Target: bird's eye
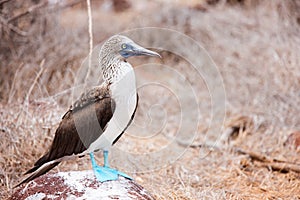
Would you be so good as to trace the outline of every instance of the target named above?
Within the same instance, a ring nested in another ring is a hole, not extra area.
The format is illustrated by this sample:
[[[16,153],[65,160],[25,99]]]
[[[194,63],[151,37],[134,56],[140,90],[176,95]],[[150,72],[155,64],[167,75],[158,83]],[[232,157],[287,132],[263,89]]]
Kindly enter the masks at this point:
[[[126,49],[127,45],[126,44],[122,44],[122,49]]]

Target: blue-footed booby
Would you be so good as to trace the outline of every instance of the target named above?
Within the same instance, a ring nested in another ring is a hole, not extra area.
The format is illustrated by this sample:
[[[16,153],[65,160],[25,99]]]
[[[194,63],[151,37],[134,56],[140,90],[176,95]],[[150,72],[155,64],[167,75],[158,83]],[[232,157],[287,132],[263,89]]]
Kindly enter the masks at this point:
[[[75,156],[81,157],[89,153],[92,162],[92,166],[96,177],[101,182],[118,179],[119,175],[129,178],[126,174],[109,167],[108,160],[108,152],[111,146],[116,143],[133,119],[138,103],[138,97],[136,89],[135,75],[132,65],[125,60],[132,56],[161,56],[157,53],[139,46],[126,36],[116,35],[108,39],[103,45],[99,54],[99,67],[101,67],[104,81],[101,85],[83,93],[79,99],[73,103],[70,108],[63,117],[57,129],[51,146],[47,153],[38,160],[31,169],[24,174],[31,174],[17,185],[19,185],[30,181],[41,175],[46,173],[57,165],[62,161],[73,158]],[[92,152],[102,150],[104,158],[104,166],[102,167],[97,165]]]

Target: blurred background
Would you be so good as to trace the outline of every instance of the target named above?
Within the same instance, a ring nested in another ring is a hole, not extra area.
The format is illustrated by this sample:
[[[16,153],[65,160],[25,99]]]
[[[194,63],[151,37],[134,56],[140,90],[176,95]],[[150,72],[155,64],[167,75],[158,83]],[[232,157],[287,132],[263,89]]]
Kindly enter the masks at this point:
[[[117,159],[123,156],[117,150],[112,158],[113,166],[130,171],[137,182],[143,186],[159,199],[300,199],[300,171],[278,168],[260,161],[255,161],[250,153],[242,154],[236,151],[237,148],[258,153],[269,157],[271,161],[277,160],[299,166],[300,126],[299,113],[300,91],[300,0],[194,0],[186,1],[152,0],[91,0],[92,13],[93,43],[95,47],[114,34],[137,28],[150,27],[168,28],[189,36],[205,49],[211,63],[215,64],[221,76],[226,96],[224,100],[226,117],[218,124],[210,124],[213,108],[209,89],[203,77],[195,75],[191,63],[170,51],[157,50],[164,57],[161,61],[151,58],[135,59],[129,60],[135,67],[147,63],[163,64],[176,70],[186,77],[185,81],[168,77],[172,73],[162,68],[137,70],[138,83],[158,77],[166,77],[168,84],[175,86],[185,82],[190,83],[196,92],[196,100],[198,108],[201,112],[196,129],[191,133],[194,138],[192,146],[175,137],[179,122],[180,107],[172,92],[156,86],[140,88],[140,103],[135,120],[135,124],[146,127],[152,134],[139,132],[138,126],[131,127],[118,144],[120,150],[140,154],[153,152],[168,145],[170,140],[176,142],[167,148],[171,153],[174,148],[180,152],[179,156],[167,165],[148,172],[141,172],[139,165],[131,168],[130,155],[125,165]],[[77,83],[78,74],[86,65],[86,58],[89,53],[89,42],[87,5],[85,0],[27,0],[0,0],[0,117],[0,197],[4,199],[13,192],[12,186],[18,182],[23,174],[45,151],[51,143],[55,131],[62,116],[74,99],[70,97]],[[82,170],[91,168],[88,158],[63,163],[53,171]],[[164,42],[165,38],[157,36],[154,40],[136,42],[147,47]],[[97,71],[97,50],[94,51],[92,64]],[[92,70],[90,76],[97,79],[97,72]],[[187,104],[193,105],[188,97],[182,101]],[[168,151],[162,159],[167,159]],[[217,126],[223,127],[219,129],[213,129]],[[99,155],[99,163],[103,159]]]

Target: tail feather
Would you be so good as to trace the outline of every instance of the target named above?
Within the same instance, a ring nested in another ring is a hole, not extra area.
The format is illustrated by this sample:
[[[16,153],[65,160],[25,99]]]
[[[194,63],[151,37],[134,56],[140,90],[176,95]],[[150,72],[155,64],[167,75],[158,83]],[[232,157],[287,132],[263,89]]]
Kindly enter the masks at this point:
[[[49,153],[46,154],[36,161],[33,168],[32,168],[26,172],[25,171],[24,175],[29,174],[35,171],[39,168],[44,164],[50,161],[49,158]]]
[[[46,173],[56,166],[61,162],[59,161],[51,161],[46,163],[41,166],[36,166],[31,169],[24,174],[32,173],[32,174],[23,180],[18,184],[15,186],[14,187],[14,188],[19,186],[32,180]]]

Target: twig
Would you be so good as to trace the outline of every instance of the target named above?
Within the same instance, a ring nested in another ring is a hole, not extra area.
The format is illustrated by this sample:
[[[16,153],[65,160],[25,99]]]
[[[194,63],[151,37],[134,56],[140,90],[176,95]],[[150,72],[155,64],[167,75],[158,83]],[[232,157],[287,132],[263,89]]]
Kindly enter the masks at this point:
[[[17,14],[14,16],[8,19],[8,20],[0,16],[0,23],[4,26],[16,33],[24,37],[28,35],[28,33],[11,24],[11,22],[17,19],[33,12],[38,9],[48,5],[48,1],[43,1],[42,3],[32,6],[26,10]],[[64,6],[58,6],[57,7],[58,3],[50,8],[49,11],[53,11],[58,12],[56,11],[61,10],[75,5],[82,2],[84,0],[75,0],[71,2],[63,5]],[[0,5],[9,1],[11,0],[0,0]],[[91,1],[89,0],[88,0],[86,1]]]
[[[299,173],[300,173],[300,165],[287,163],[280,163],[276,162],[270,163],[264,163],[264,162],[257,165],[262,165],[260,166],[270,168],[275,171],[286,172],[293,171]]]
[[[249,151],[244,150],[240,148],[235,148],[234,151],[239,154],[247,155],[253,160],[259,161],[262,162],[271,162],[274,161],[270,158],[268,158],[264,155],[261,155],[261,154]]]
[[[0,5],[1,5],[11,0],[0,0]]]
[[[32,12],[42,7],[47,5],[49,3],[46,1],[42,2],[40,4],[34,5],[30,7],[26,10],[22,12],[17,14],[6,21],[9,23],[14,20],[19,18]]]
[[[90,0],[87,0],[87,5],[88,17],[89,39],[89,52],[88,65],[88,69],[85,79],[84,83],[87,83],[87,80],[89,76],[91,65],[91,61],[93,46],[93,42],[92,25],[92,20],[91,5]]]
[[[20,117],[23,113],[24,112],[28,113],[29,98],[33,89],[34,89],[34,87],[37,83],[37,82],[44,70],[44,65],[45,59],[43,59],[40,65],[40,70],[36,76],[34,81],[26,95],[22,109],[18,114],[18,119],[16,124],[17,128],[20,124],[21,123],[20,118]]]
[[[179,146],[194,148],[206,148],[212,150],[221,150],[221,146],[220,148],[219,146],[215,144],[203,143],[194,143],[188,144],[188,142],[176,140],[177,144],[181,145]]]
[[[293,171],[299,173],[300,173],[300,164],[282,160],[270,157],[267,156],[256,152],[248,151],[245,150],[240,148],[234,148],[233,151],[239,154],[248,155],[250,159],[254,161],[258,161],[260,163],[255,163],[258,165],[264,167],[270,168],[273,170],[282,172],[286,172]],[[217,145],[213,145],[205,143],[195,144],[190,144],[187,142],[178,140],[175,138],[168,137],[173,140],[175,139],[178,145],[185,147],[198,148],[203,148],[201,147],[207,148],[211,150],[217,150],[219,151],[224,149],[222,148]]]
[[[236,152],[240,154],[247,155],[253,160],[256,161],[261,162],[258,164],[257,165],[273,169],[274,170],[282,172],[294,171],[295,172],[300,173],[300,164],[290,162],[276,159],[274,158],[268,157],[266,156],[255,152],[249,151],[244,150],[240,148],[236,148],[235,151]]]
[[[12,84],[10,89],[8,101],[9,105],[11,103],[15,93],[15,84],[17,77],[18,74],[20,69],[24,64],[25,63],[21,63],[17,69],[14,76]]]
[[[179,138],[169,136],[167,135],[164,136],[171,140],[175,140],[177,144],[185,148],[207,148],[211,150],[221,150],[222,148],[216,144],[214,143],[215,144],[209,143],[211,144],[207,143],[196,143],[180,140],[177,139]]]
[[[54,101],[53,99],[57,98],[57,97],[65,95],[66,93],[70,93],[76,89],[80,88],[82,85],[79,85],[72,87],[64,90],[55,94],[51,96],[49,96],[45,98],[41,98],[34,100],[37,102],[45,101],[49,101],[51,99],[53,101]]]
[[[44,58],[41,62],[40,66],[40,70],[36,76],[33,83],[29,89],[29,90],[26,95],[25,100],[25,104],[29,105],[28,104],[29,100],[29,96],[30,96],[32,91],[34,87],[37,83],[37,82],[44,70],[44,66],[45,60]]]
[[[17,27],[9,23],[8,22],[7,20],[0,16],[0,23],[4,25],[2,26],[4,26],[16,33],[22,36],[27,36],[27,32],[25,32],[21,30]]]
[[[57,3],[54,5],[50,7],[49,12],[56,12],[67,8],[72,7],[84,1],[85,0],[76,0],[72,1],[68,1],[68,3],[65,2],[67,1],[62,1],[65,3],[62,5],[58,5],[62,3],[61,2],[60,0],[59,3]]]

